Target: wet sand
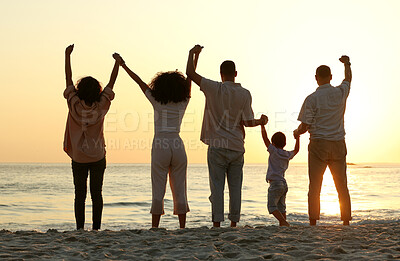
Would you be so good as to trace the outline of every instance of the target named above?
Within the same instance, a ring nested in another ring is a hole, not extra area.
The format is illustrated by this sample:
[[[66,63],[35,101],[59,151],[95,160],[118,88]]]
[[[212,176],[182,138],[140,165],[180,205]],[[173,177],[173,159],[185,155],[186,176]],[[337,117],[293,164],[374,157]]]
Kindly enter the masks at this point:
[[[261,260],[267,259],[278,260],[308,260],[313,259],[336,260],[380,260],[400,259],[400,221],[383,224],[354,225],[347,227],[337,225],[331,226],[301,226],[283,227],[271,226],[228,228],[211,228],[204,227],[176,230],[154,229],[145,230],[97,231],[72,231],[60,232],[50,229],[46,233],[34,231],[22,231],[12,232],[5,230],[0,231],[0,259],[6,260],[37,259],[80,260],[84,259],[95,260],[105,259],[116,260],[197,260],[216,259]]]

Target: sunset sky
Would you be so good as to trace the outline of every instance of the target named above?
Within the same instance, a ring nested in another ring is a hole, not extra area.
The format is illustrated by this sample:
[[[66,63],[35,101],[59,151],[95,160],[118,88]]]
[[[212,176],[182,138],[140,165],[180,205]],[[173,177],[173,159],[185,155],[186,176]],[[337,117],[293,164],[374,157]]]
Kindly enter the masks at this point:
[[[173,70],[185,71],[188,52],[196,43],[205,46],[199,60],[198,74],[219,81],[219,64],[228,59],[235,61],[238,73],[237,81],[251,92],[253,99],[252,107],[256,115],[267,114],[270,120],[267,129],[270,136],[277,131],[283,131],[289,140],[286,149],[293,149],[294,141],[291,133],[298,126],[297,115],[305,98],[317,88],[314,77],[316,68],[322,64],[330,65],[333,76],[332,85],[339,85],[344,77],[344,69],[338,58],[344,54],[350,56],[353,72],[352,88],[348,100],[345,121],[348,161],[356,163],[377,162],[400,162],[400,85],[398,79],[400,64],[400,1],[349,1],[306,1],[150,1],[2,1],[0,21],[1,44],[0,77],[2,84],[0,100],[0,162],[70,162],[69,157],[61,150],[67,114],[67,106],[62,94],[65,87],[64,64],[64,50],[67,45],[74,43],[75,47],[72,57],[73,80],[90,75],[107,85],[113,64],[112,53],[119,52],[130,68],[148,83],[157,72]],[[150,151],[153,134],[153,109],[136,84],[121,69],[114,89],[116,95],[105,121],[108,162],[150,162]],[[186,145],[189,163],[206,163],[206,146],[199,141],[205,97],[194,83],[191,99],[183,121],[181,135]],[[266,163],[268,154],[261,137],[260,128],[247,128],[245,163]],[[294,162],[307,162],[308,134],[301,137],[301,152],[295,157]]]

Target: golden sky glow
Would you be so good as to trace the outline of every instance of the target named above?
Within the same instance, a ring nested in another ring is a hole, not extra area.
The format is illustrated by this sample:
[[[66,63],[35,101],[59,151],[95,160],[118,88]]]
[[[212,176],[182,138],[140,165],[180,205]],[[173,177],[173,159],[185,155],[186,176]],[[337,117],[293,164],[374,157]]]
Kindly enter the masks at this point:
[[[0,77],[3,86],[0,101],[0,162],[68,162],[70,158],[61,150],[68,107],[62,95],[64,88],[64,48],[74,42],[75,49],[72,55],[73,81],[90,74],[106,85],[113,65],[112,52],[119,52],[130,66],[145,82],[149,82],[156,72],[177,69],[184,72],[189,48],[198,43],[205,47],[199,59],[198,72],[209,79],[219,80],[219,64],[227,58],[236,62],[238,73],[237,81],[252,93],[255,115],[268,114],[270,121],[267,128],[270,136],[277,131],[284,131],[288,138],[287,149],[292,149],[294,141],[290,132],[298,126],[297,115],[306,96],[317,88],[314,76],[316,67],[324,63],[332,68],[334,86],[344,79],[343,66],[337,59],[343,54],[349,55],[352,63],[353,79],[345,120],[347,134],[348,162],[400,162],[400,137],[398,133],[400,116],[398,72],[400,65],[400,15],[400,1],[389,1],[185,1],[39,1],[2,1],[0,21],[1,44]],[[132,80],[121,70],[115,86],[116,96],[105,122],[105,134],[108,146],[107,157],[109,162],[149,162],[153,132],[152,119],[152,107]],[[197,86],[193,85],[192,97],[184,118],[181,135],[186,144],[189,163],[206,162],[206,148],[199,140],[205,98]],[[268,156],[258,128],[247,128],[245,162],[250,163],[265,163]],[[294,162],[307,162],[308,134],[301,138],[301,152],[295,157]]]

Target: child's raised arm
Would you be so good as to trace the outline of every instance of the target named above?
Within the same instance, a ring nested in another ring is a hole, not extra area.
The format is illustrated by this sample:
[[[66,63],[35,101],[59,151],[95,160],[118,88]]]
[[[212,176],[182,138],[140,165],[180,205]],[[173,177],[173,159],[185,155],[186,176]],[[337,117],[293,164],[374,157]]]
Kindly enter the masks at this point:
[[[267,149],[271,143],[269,139],[265,128],[265,123],[266,125],[268,121],[268,117],[264,115],[262,115],[261,118],[260,118],[263,124],[259,125],[261,126],[261,130],[262,136],[264,143],[266,145]]]
[[[116,57],[114,57],[122,67],[134,81],[138,84],[144,94],[148,88],[149,89],[148,85],[144,82],[142,81],[140,77],[131,70],[129,68],[126,64],[125,62],[119,54],[117,54]]]
[[[74,44],[72,44],[67,47],[65,51],[65,71],[66,83],[66,87],[73,85],[72,76],[72,71],[71,67],[70,56],[73,50],[74,46]]]
[[[267,135],[266,128],[265,130],[265,125],[260,125],[261,127],[262,136],[264,143],[266,145],[267,149],[271,143]]]
[[[300,146],[300,135],[296,136],[295,137],[296,141],[294,151],[294,156],[299,152]]]

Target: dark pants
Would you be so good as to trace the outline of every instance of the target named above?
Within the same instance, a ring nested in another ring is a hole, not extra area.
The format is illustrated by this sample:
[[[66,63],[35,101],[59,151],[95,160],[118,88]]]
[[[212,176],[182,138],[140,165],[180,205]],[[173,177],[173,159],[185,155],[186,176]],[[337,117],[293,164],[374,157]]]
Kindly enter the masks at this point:
[[[84,228],[85,218],[85,203],[87,192],[87,178],[90,171],[90,192],[92,200],[92,215],[93,225],[92,229],[96,230],[100,229],[103,204],[102,191],[103,179],[106,166],[106,159],[104,158],[101,160],[96,162],[88,163],[79,163],[72,160],[72,167],[75,189],[75,200],[74,207],[77,230],[78,229]]]
[[[338,195],[340,206],[341,216],[341,220],[348,221],[352,219],[351,214],[351,202],[347,184],[346,163],[346,159],[347,151],[345,141],[330,141],[317,139],[319,140],[311,140],[309,144],[309,155],[308,159],[309,169],[309,191],[308,196],[309,214],[309,218],[315,220],[319,220],[320,216],[320,195],[324,172],[325,172],[327,166],[329,167],[333,178]]]

